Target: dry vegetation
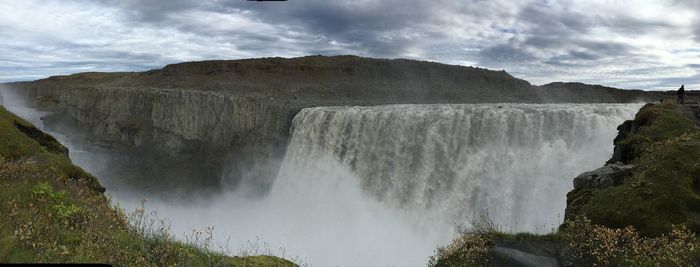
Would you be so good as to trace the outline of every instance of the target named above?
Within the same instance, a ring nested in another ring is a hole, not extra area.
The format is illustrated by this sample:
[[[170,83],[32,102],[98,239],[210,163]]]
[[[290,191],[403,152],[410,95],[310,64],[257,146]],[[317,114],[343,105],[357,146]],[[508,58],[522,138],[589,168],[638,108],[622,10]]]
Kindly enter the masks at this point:
[[[447,246],[436,248],[436,254],[430,257],[428,262],[428,266],[440,267],[457,266],[485,266],[488,260],[487,254],[490,247],[492,247],[494,240],[503,235],[499,228],[490,221],[483,218],[476,223],[474,223],[472,228],[458,227],[457,231],[459,235]]]
[[[567,222],[566,228],[571,230],[564,231],[564,235],[576,260],[580,265],[595,266],[692,266],[698,249],[698,241],[695,234],[682,225],[675,226],[670,232],[656,237],[643,237],[632,225],[621,229],[610,228],[593,224],[587,218],[580,218]]]
[[[699,241],[695,234],[682,225],[676,226],[669,232],[656,237],[646,237],[630,226],[620,229],[611,228],[593,224],[587,218],[579,218],[567,222],[561,230],[555,233],[543,236],[523,234],[505,234],[491,224],[480,224],[469,230],[460,229],[459,234],[451,243],[436,250],[436,254],[429,259],[428,266],[440,267],[475,266],[486,266],[489,260],[488,253],[496,240],[561,240],[571,254],[574,266],[696,266],[697,261],[700,251]]]

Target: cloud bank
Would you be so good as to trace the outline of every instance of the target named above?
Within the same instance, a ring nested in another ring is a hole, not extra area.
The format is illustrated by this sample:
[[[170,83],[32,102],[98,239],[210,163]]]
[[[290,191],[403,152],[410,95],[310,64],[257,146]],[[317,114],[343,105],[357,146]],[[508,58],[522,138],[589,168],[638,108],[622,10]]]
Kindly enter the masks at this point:
[[[23,0],[21,1],[0,1],[0,82],[35,79],[53,75],[87,71],[140,71],[182,61],[279,56],[290,57],[317,54],[327,55],[350,54],[373,57],[417,59],[506,70],[515,76],[540,84],[556,81],[575,81],[620,87],[653,90],[676,89],[681,82],[700,90],[700,2],[693,0],[529,0],[517,1],[495,0],[432,1],[412,0],[360,0],[352,1],[292,0],[285,2],[261,2],[237,0],[202,1],[186,0],[97,0],[93,1]]]

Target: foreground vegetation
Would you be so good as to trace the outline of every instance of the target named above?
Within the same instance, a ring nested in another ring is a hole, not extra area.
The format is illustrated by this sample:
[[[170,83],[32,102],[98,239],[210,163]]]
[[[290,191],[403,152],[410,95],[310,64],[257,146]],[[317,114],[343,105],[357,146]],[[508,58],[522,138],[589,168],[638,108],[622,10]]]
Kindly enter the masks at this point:
[[[137,211],[129,218],[122,210],[110,206],[109,200],[101,193],[105,190],[94,177],[71,163],[67,156],[67,150],[51,136],[45,134],[26,122],[0,107],[0,262],[31,263],[41,262],[106,263],[121,266],[297,266],[290,261],[269,256],[230,257],[219,253],[209,251],[199,246],[176,241],[169,235],[167,227],[152,229],[153,220],[144,215],[142,210]],[[205,245],[209,244],[204,236]]]
[[[566,222],[566,227],[554,233],[546,235],[520,234],[508,234],[491,225],[478,224],[470,230],[460,230],[458,237],[446,246],[438,248],[435,255],[430,258],[428,266],[441,267],[472,266],[486,266],[492,258],[489,252],[498,242],[527,242],[538,241],[553,244],[561,247],[570,266],[695,266],[700,256],[700,241],[695,234],[682,225],[676,226],[669,232],[655,237],[647,237],[642,235],[633,227],[629,226],[621,229],[592,224],[590,220],[585,218],[579,218]]]
[[[492,263],[495,248],[502,245],[507,248],[546,248],[539,251],[549,251],[535,256],[546,256],[566,266],[700,266],[700,243],[697,235],[700,231],[700,107],[666,102],[661,104],[648,104],[640,110],[633,121],[626,122],[617,129],[621,132],[615,140],[615,153],[608,163],[628,166],[632,170],[614,179],[611,186],[594,186],[575,189],[567,195],[566,221],[558,230],[549,235],[505,234],[492,224],[477,223],[473,229],[460,231],[458,237],[449,245],[439,248],[429,262],[429,266],[484,266]]]

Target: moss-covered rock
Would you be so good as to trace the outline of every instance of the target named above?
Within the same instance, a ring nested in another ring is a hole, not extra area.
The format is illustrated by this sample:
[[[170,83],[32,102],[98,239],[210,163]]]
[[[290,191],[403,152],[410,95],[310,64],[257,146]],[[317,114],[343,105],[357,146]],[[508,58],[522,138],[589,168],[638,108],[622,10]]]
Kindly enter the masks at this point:
[[[618,128],[619,134],[615,141],[615,152],[608,164],[622,163],[634,166],[627,176],[619,178],[613,187],[579,187],[568,193],[565,219],[569,220],[579,216],[585,216],[595,224],[618,228],[634,225],[643,235],[654,236],[669,232],[674,224],[684,224],[696,233],[700,232],[700,133],[697,116],[699,107],[686,105],[680,106],[670,103],[648,104],[641,109],[633,121],[627,121]]]

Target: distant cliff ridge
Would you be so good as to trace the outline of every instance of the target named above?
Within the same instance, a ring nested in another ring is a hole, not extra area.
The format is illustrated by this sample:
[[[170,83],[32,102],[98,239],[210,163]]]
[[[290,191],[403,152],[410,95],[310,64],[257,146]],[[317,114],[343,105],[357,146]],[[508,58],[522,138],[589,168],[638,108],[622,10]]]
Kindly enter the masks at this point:
[[[233,175],[248,173],[261,173],[265,176],[274,176],[278,159],[285,151],[292,118],[301,108],[319,106],[348,105],[371,105],[405,103],[483,103],[506,102],[536,103],[573,102],[584,103],[656,101],[664,93],[620,90],[598,86],[557,83],[538,87],[505,72],[413,60],[364,58],[353,56],[310,56],[290,59],[276,58],[192,62],[168,65],[163,68],[144,72],[102,73],[82,73],[65,76],[56,76],[31,82],[10,83],[4,85],[22,94],[39,106],[53,113],[44,120],[48,126],[58,130],[79,129],[93,142],[112,147],[127,148],[138,155],[138,163],[161,164],[168,162],[173,177],[183,176],[185,180],[192,176],[200,183],[217,184],[224,164],[234,162]],[[261,167],[264,171],[248,169],[260,162],[272,162]],[[125,163],[130,171],[135,164]]]
[[[490,100],[495,102],[512,101],[519,101],[518,96],[529,95],[525,92],[533,87],[526,81],[517,79],[506,73],[477,68],[446,65],[437,63],[405,60],[372,59],[349,56],[328,57],[313,56],[291,59],[271,58],[225,61],[208,61],[173,64],[160,69],[139,73],[84,73],[66,76],[54,77],[34,82],[35,85],[42,87],[95,87],[176,88],[193,90],[222,91],[243,95],[276,97],[291,101],[298,100],[306,104],[328,105],[329,103],[350,104],[397,102],[482,102]]]
[[[112,88],[123,87],[198,90],[234,93],[238,95],[275,97],[294,102],[319,105],[344,104],[429,103],[530,102],[626,102],[650,98],[651,94],[641,91],[626,90],[572,83],[554,83],[539,87],[512,76],[504,71],[493,71],[485,69],[403,59],[375,59],[350,56],[310,56],[298,58],[270,58],[218,61],[191,62],[168,65],[163,68],[142,72],[120,73],[82,73],[65,76],[57,76],[33,82],[21,84],[45,88],[86,87]]]

